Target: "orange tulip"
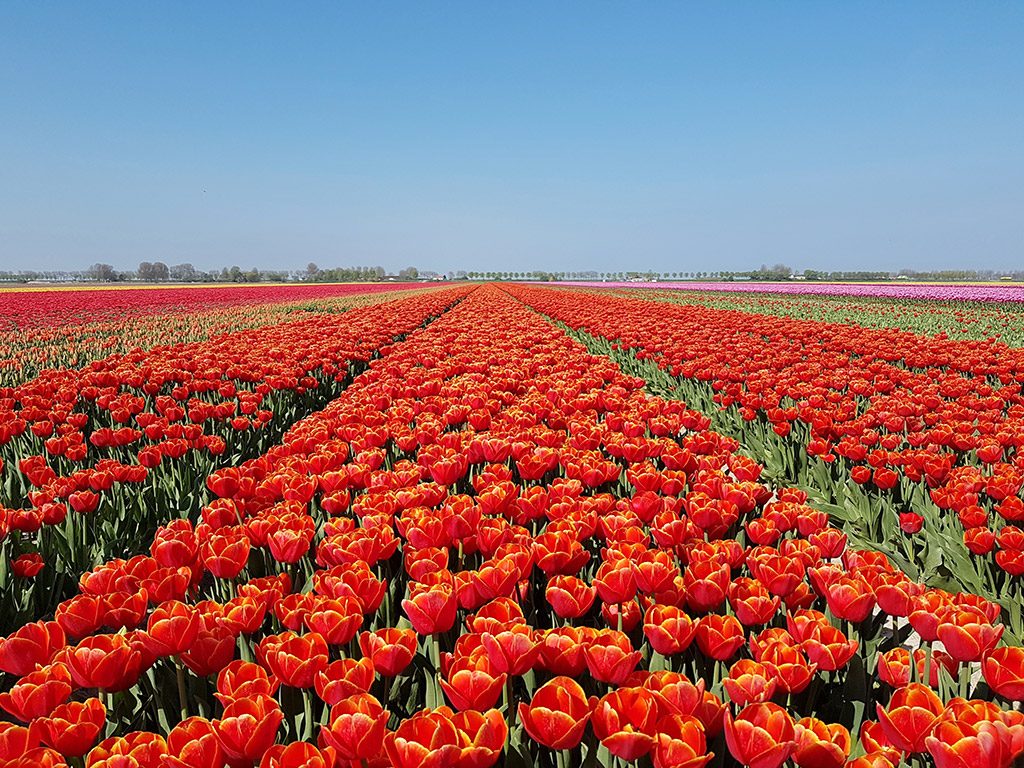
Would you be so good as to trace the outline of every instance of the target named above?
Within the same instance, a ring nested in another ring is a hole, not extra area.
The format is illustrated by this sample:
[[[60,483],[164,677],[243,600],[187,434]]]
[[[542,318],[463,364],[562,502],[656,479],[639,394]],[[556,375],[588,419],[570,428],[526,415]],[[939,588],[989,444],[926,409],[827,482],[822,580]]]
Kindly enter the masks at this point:
[[[626,760],[635,760],[651,751],[654,745],[659,711],[659,702],[649,690],[638,687],[619,689],[602,697],[593,707],[592,720],[594,731],[601,743],[613,754]]]
[[[28,674],[35,669],[36,665],[48,663],[56,652],[65,645],[65,635],[61,625],[56,622],[45,622],[41,621],[25,625],[7,637],[0,639],[0,670],[20,677]]]
[[[1024,648],[1005,646],[990,651],[985,657],[982,664],[982,670],[985,680],[994,692],[1006,699],[1013,701],[1024,701]]]
[[[925,751],[925,739],[930,733],[944,709],[943,705],[932,689],[919,683],[912,683],[895,691],[886,709],[880,704],[876,705],[880,725],[889,743],[906,753],[919,753]]]
[[[221,718],[213,721],[213,726],[225,755],[229,760],[242,761],[257,761],[275,741],[278,729],[284,716],[277,702],[267,696],[254,696],[233,701],[226,706]]]
[[[69,702],[58,707],[48,716],[37,721],[35,725],[39,728],[43,742],[67,757],[81,757],[96,743],[97,738],[106,724],[106,710],[100,699],[92,698],[82,702]]]
[[[362,632],[359,637],[359,645],[363,655],[372,661],[374,669],[385,677],[393,677],[402,673],[411,662],[416,652],[417,642],[415,630],[400,628],[385,628],[372,632]]]
[[[571,678],[560,676],[553,679],[539,688],[529,704],[521,702],[518,708],[519,719],[527,733],[533,740],[550,749],[556,750],[573,749],[579,745],[591,713],[590,705],[582,688]]]
[[[793,752],[796,747],[794,723],[787,712],[777,705],[770,703],[759,703],[746,706],[735,718],[727,711],[725,717],[726,740],[731,754],[742,764],[751,768],[778,768]]]
[[[18,680],[8,691],[0,694],[0,706],[16,718],[26,723],[36,718],[44,717],[69,698],[72,692],[71,675],[66,665],[56,662],[45,667],[41,667]]]
[[[806,717],[798,721],[795,728],[796,748],[793,754],[793,759],[800,768],[843,768],[851,749],[851,737],[849,731],[841,724],[828,724],[816,718]]]
[[[995,724],[988,722],[981,722],[975,725],[948,719],[940,720],[929,736],[924,739],[927,750],[934,760],[937,768],[978,768],[982,766],[999,766],[1005,764],[1002,745]]]
[[[701,768],[711,760],[714,754],[707,752],[706,738],[703,726],[696,717],[674,714],[662,718],[657,725],[657,733],[653,750],[653,761],[655,768]]]
[[[374,697],[366,693],[360,693],[342,700],[331,708],[329,725],[321,729],[321,736],[325,742],[336,749],[339,756],[346,760],[364,760],[379,754],[382,747],[389,714]]]
[[[394,768],[449,768],[457,763],[462,753],[463,736],[445,710],[423,710],[400,723],[398,730],[385,736],[385,748]]]
[[[212,723],[202,717],[191,717],[176,725],[169,733],[167,739],[168,755],[163,758],[166,768],[222,768],[224,761],[219,739]]]

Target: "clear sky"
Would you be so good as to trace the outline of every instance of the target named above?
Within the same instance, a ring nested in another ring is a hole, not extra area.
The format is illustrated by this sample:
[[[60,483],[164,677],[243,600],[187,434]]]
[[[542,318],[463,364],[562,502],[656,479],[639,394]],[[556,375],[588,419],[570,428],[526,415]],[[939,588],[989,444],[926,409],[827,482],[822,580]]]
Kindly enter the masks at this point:
[[[581,3],[43,2],[11,0],[0,4],[0,268],[83,268],[99,260],[127,269],[142,261],[191,262],[198,267],[303,267],[306,263],[487,270],[737,270],[780,261],[801,269],[1024,268],[1024,2]]]

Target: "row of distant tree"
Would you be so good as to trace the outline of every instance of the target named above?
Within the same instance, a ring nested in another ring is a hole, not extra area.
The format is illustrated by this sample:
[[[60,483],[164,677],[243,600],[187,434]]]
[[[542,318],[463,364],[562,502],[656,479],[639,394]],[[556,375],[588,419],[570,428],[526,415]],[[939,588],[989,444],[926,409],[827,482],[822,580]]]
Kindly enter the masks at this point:
[[[778,281],[804,280],[827,281],[871,281],[914,280],[955,282],[1001,280],[1024,281],[1024,271],[999,272],[994,270],[886,271],[836,271],[806,270],[797,273],[785,264],[761,265],[759,269],[746,271],[687,271],[667,272],[645,271],[454,271],[444,274],[408,267],[391,275],[380,266],[350,266],[322,268],[310,262],[305,269],[296,271],[243,269],[237,265],[209,271],[198,270],[191,263],[171,264],[144,261],[134,270],[117,270],[111,264],[98,263],[83,271],[0,271],[0,282],[60,282],[223,283],[296,282],[355,282],[437,280],[501,280],[578,281],[737,280]]]

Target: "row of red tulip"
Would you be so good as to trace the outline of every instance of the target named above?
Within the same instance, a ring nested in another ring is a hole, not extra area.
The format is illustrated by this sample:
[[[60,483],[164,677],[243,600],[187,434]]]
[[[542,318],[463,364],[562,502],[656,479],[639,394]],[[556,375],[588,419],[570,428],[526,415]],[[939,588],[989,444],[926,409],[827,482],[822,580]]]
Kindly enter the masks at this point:
[[[653,363],[672,376],[671,387],[690,402],[710,410],[722,408],[714,422],[767,462],[772,474],[806,488],[839,515],[852,508],[850,521],[864,540],[881,542],[909,568],[918,560],[936,564],[921,575],[938,575],[995,598],[1007,588],[1007,578],[1024,574],[1024,541],[1019,524],[1023,519],[1024,445],[1024,350],[993,342],[956,342],[904,333],[622,298],[601,294],[517,287],[515,294],[551,317],[628,351],[638,373]],[[925,523],[933,529],[931,540],[910,541],[899,533],[916,533]],[[989,561],[969,563],[970,553]]]
[[[0,386],[12,386],[32,378],[46,367],[77,367],[112,354],[123,354],[138,348],[203,340],[222,333],[287,321],[295,312],[310,309],[338,311],[375,300],[396,288],[396,284],[299,285],[265,285],[143,289],[33,289],[0,291]]]
[[[335,315],[317,315],[267,328],[226,334],[210,340],[112,356],[79,369],[51,370],[28,382],[0,391],[0,573],[10,567],[17,577],[35,577],[48,565],[51,577],[28,583],[5,584],[4,624],[17,616],[12,599],[23,609],[39,608],[38,595],[52,591],[61,574],[73,581],[85,568],[127,551],[170,516],[195,514],[206,500],[202,479],[216,468],[258,455],[277,442],[289,425],[335,396],[382,346],[413,329],[466,293],[464,288],[419,293]]]
[[[976,596],[925,589],[876,553],[854,551],[800,490],[767,486],[757,463],[736,453],[737,442],[711,432],[703,414],[643,393],[642,382],[586,350],[495,287],[486,287],[390,350],[323,411],[300,422],[265,456],[211,475],[208,485],[218,495],[197,524],[178,520],[160,529],[147,556],[115,561],[89,572],[52,620],[33,623],[0,641],[0,669],[16,677],[0,704],[19,721],[0,731],[0,757],[13,765],[56,765],[86,752],[88,766],[474,766],[652,760],[657,767],[704,765],[715,751],[730,764],[772,768],[790,759],[803,768],[894,766],[904,754],[939,765],[1007,765],[1024,747],[1024,716],[978,696],[1024,699],[1024,649],[1000,645],[998,607]],[[904,648],[912,630],[926,647],[914,654]],[[164,692],[177,688],[181,700],[168,703]]]
[[[997,339],[1018,347],[1024,340],[1024,325],[1021,321],[1024,303],[965,299],[957,300],[939,300],[928,298],[803,294],[772,293],[771,286],[763,286],[765,292],[693,291],[647,288],[617,289],[613,293],[635,299],[668,301],[682,305],[698,305],[717,309],[732,310],[804,320],[856,325],[871,328],[892,328],[927,336],[942,336],[947,338],[982,340]]]

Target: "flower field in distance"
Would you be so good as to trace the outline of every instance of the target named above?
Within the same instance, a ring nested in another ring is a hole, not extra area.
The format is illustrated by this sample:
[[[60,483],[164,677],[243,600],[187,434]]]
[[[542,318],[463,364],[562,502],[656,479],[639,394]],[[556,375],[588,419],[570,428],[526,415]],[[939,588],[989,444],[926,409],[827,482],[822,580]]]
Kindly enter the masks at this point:
[[[373,300],[395,290],[416,290],[420,286],[396,284],[311,284],[301,285],[215,286],[184,288],[84,288],[0,290],[0,386],[22,382],[48,367],[76,367],[105,356],[164,344],[202,340],[221,333],[277,323],[298,312],[335,312]]]
[[[723,291],[692,291],[665,289],[635,289],[621,288],[616,294],[641,299],[657,299],[687,305],[705,306],[717,309],[732,309],[745,312],[856,325],[881,329],[900,329],[927,336],[942,336],[956,340],[998,340],[1012,346],[1024,346],[1024,301],[985,301],[963,298],[957,299],[895,298],[867,295],[840,295]]]
[[[139,312],[132,322],[170,332],[178,319],[196,317],[196,336],[74,357],[56,297],[46,346],[63,365],[23,371],[0,387],[0,710],[0,767],[231,768],[736,767],[862,768],[1011,766],[1024,750],[1024,662],[1021,577],[1024,572],[1024,351],[1003,341],[836,322],[834,315],[688,303],[622,292],[515,284],[457,284],[379,295],[284,297],[212,307],[197,294]],[[85,310],[99,337],[121,334],[114,319]]]
[[[887,298],[896,300],[913,299],[960,301],[1008,302],[1024,302],[1024,289],[1018,285],[1002,283],[976,283],[954,284],[904,282],[872,283],[825,283],[809,281],[796,281],[780,283],[765,283],[753,281],[715,281],[709,282],[688,281],[680,282],[639,283],[635,282],[576,282],[571,285],[580,286],[630,288],[645,287],[661,288],[702,293],[712,291],[765,294],[841,296]]]

